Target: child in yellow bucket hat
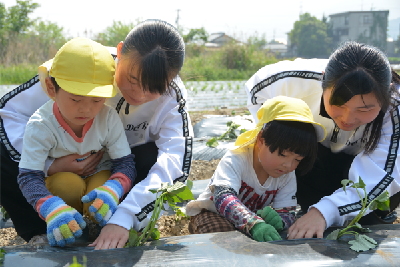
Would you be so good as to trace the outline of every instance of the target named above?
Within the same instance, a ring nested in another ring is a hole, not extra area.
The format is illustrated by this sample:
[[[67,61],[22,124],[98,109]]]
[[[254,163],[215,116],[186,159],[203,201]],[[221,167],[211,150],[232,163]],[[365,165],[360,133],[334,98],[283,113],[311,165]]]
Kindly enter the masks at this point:
[[[113,85],[115,68],[115,62],[108,50],[100,44],[85,38],[75,38],[66,43],[58,52],[53,60],[47,62],[39,68],[40,79],[42,87],[52,100],[48,101],[33,114],[26,126],[23,143],[23,150],[19,167],[18,183],[24,196],[27,200],[47,223],[47,238],[51,246],[61,246],[75,242],[75,238],[81,236],[86,225],[81,214],[85,214],[103,227],[115,211],[121,197],[131,189],[136,173],[134,162],[121,120],[115,110],[103,104],[106,99],[115,96],[116,91]],[[46,177],[44,172],[46,159],[63,157],[69,155],[74,156],[70,160],[76,162],[95,153],[103,158],[88,177],[68,172],[60,172]],[[50,77],[44,66],[51,63]],[[83,155],[78,160],[74,154]],[[105,154],[97,152],[105,150]]]
[[[240,135],[235,142],[235,147],[224,155],[219,164],[205,191],[194,201],[188,203],[186,209],[187,214],[191,217],[189,228],[191,232],[195,234],[239,230],[247,234],[256,240],[262,242],[267,241],[280,240],[279,231],[289,228],[295,221],[294,212],[297,204],[296,197],[296,182],[295,169],[303,173],[310,170],[316,158],[317,152],[317,142],[323,140],[326,135],[325,128],[320,124],[315,122],[308,106],[303,100],[282,96],[278,96],[266,101],[257,112],[258,122],[255,128]]]

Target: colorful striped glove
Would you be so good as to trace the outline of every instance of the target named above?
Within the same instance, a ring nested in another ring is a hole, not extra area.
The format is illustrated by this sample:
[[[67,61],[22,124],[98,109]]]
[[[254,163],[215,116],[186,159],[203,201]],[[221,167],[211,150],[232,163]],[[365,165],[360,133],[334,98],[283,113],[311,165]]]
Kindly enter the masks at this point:
[[[49,242],[50,246],[57,246],[63,247],[67,244],[75,243],[75,238],[82,236],[82,231],[86,226],[82,216],[78,211],[73,208],[69,206],[60,198],[56,196],[53,196],[45,201],[40,208],[40,214],[45,220],[47,224],[47,235]]]
[[[81,202],[88,203],[94,200],[93,204],[89,207],[89,211],[99,224],[102,227],[107,223],[116,210],[119,203],[119,200],[122,196],[123,192],[123,188],[121,184],[117,181],[113,180],[108,180],[104,185],[97,188],[93,190],[86,195],[82,197]]]
[[[256,223],[250,230],[250,234],[252,235],[253,239],[259,242],[265,242],[270,241],[281,240],[281,238],[279,234],[276,229],[272,226],[263,222],[259,222],[261,223]]]
[[[275,210],[268,206],[267,206],[262,209],[263,210],[258,210],[257,213],[257,215],[261,217],[267,224],[271,225],[279,232],[283,230],[283,223],[282,219],[279,215]]]

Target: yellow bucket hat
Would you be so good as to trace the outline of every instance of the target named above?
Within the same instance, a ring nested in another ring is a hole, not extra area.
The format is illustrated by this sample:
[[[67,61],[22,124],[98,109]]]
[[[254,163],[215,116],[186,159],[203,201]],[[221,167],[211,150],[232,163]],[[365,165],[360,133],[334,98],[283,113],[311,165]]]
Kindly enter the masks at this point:
[[[258,111],[257,116],[259,120],[255,129],[247,131],[239,136],[236,141],[234,150],[242,148],[255,142],[258,134],[265,124],[273,120],[296,121],[307,123],[311,123],[314,127],[316,132],[318,143],[324,140],[326,136],[326,130],[322,125],[314,121],[311,111],[306,103],[300,99],[283,96],[278,96],[264,102],[264,103]]]
[[[47,70],[47,66],[51,63],[50,76],[54,77],[57,83],[63,90],[76,95],[95,97],[104,97],[109,98],[115,96],[117,92],[113,85],[115,70],[115,61],[106,47],[96,42],[86,38],[74,38],[61,47],[53,59],[46,62],[41,65],[38,70],[40,79],[43,89],[47,92],[44,82],[44,78],[49,77]]]

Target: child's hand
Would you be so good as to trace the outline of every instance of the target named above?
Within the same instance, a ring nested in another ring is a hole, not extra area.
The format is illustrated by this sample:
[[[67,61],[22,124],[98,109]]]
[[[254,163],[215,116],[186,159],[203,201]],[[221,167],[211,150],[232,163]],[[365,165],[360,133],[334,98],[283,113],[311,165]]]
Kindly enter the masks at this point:
[[[262,218],[267,224],[271,225],[279,232],[283,230],[283,223],[281,218],[277,212],[275,210],[268,206],[267,206],[262,210],[258,210],[257,213],[258,216],[262,217]]]
[[[259,242],[273,241],[277,240],[281,240],[281,238],[279,234],[276,229],[272,226],[263,222],[261,222],[256,224],[251,228],[250,233],[252,235],[253,239]]]
[[[63,247],[67,244],[75,243],[75,237],[80,237],[82,234],[82,229],[86,228],[86,223],[85,223],[81,214],[73,208],[69,206],[60,198],[56,196],[53,196],[45,201],[42,205],[40,209],[40,215],[46,220],[47,226],[47,235],[49,242],[50,246],[57,246]]]
[[[109,249],[118,248],[123,248],[128,240],[129,236],[129,231],[123,227],[117,225],[111,224],[107,224],[106,226],[102,228],[101,232],[97,239],[91,244],[88,246],[95,246],[95,250]]]
[[[96,167],[99,163],[105,151],[101,150],[96,153],[91,155],[91,151],[83,155],[73,154],[69,155],[59,158],[55,159],[51,165],[48,170],[48,176],[60,172],[71,172],[76,174],[80,176],[88,176],[92,174],[96,171]],[[85,160],[79,161],[81,162],[76,161],[77,159],[88,156]]]
[[[123,191],[123,187],[118,181],[114,180],[108,180],[104,185],[97,188],[93,190],[86,195],[82,197],[81,202],[88,203],[94,200],[93,204],[89,207],[89,211],[99,223],[100,226],[104,226],[115,212],[119,203],[119,199],[122,197]]]

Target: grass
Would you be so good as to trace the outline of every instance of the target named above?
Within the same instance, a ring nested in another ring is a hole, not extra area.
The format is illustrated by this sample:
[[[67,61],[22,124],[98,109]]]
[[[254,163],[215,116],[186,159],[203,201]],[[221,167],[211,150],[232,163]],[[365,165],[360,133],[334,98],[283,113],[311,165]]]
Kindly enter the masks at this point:
[[[23,65],[10,66],[8,67],[0,66],[0,84],[3,85],[17,84],[21,84],[27,81],[36,75],[37,75],[37,71],[38,65],[30,64],[21,64]]]

